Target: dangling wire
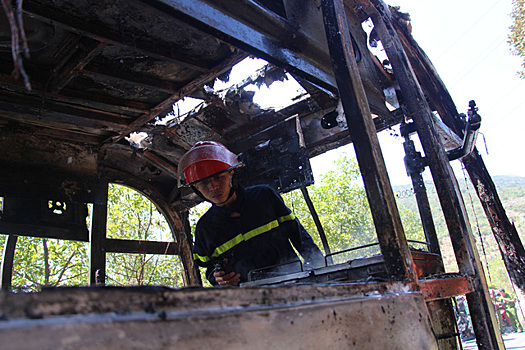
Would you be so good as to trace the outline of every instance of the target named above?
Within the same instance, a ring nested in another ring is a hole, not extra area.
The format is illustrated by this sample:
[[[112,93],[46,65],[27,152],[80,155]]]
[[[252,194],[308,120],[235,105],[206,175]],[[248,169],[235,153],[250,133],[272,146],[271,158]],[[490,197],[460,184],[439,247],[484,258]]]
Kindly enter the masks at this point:
[[[465,172],[465,168],[462,163],[462,169],[467,190],[476,222],[476,226],[480,240],[485,261],[486,268],[489,282],[492,286],[492,282],[488,263],[487,256],[484,245],[484,243],[479,227],[477,216],[474,210],[473,202]],[[514,284],[511,280],[511,286],[515,295],[517,300],[518,300],[517,296],[518,295],[515,288]],[[520,303],[519,300],[517,304],[523,317],[525,318],[525,315]],[[489,293],[494,305],[496,305],[495,295],[491,295],[491,293]],[[499,317],[497,317],[498,323],[499,321]]]
[[[492,285],[492,283],[489,266],[483,238],[481,233],[479,224],[477,216],[475,211],[472,197],[469,185],[468,184],[467,177],[465,171],[465,167],[462,162],[462,170],[467,191],[471,205],[473,214],[475,219],[477,232],[479,237],[485,262],[487,274],[488,275],[489,285]],[[496,305],[496,298],[495,293],[491,293],[489,289],[489,295],[492,301],[494,306]],[[499,325],[500,319],[501,318],[497,315],[496,319]],[[497,309],[496,307],[496,312],[500,312]]]
[[[9,0],[1,0],[3,8],[10,26],[11,36],[11,49],[14,68],[12,74],[15,79],[18,79],[21,75],[23,78],[25,87],[27,91],[31,91],[31,86],[29,77],[24,68],[23,62],[23,58],[29,59],[30,57],[27,41],[22,18],[22,0],[16,0],[16,8],[14,8],[13,3]]]
[[[472,197],[469,185],[467,179],[465,171],[466,170],[464,165],[462,163],[462,170],[464,178],[465,184],[469,198],[473,213],[475,219],[477,232],[479,237],[482,249],[483,255],[485,260],[485,264],[487,268],[487,272],[490,284],[492,284],[490,272],[488,263],[487,256],[485,249],[484,241],[480,231],[478,219],[475,211]]]

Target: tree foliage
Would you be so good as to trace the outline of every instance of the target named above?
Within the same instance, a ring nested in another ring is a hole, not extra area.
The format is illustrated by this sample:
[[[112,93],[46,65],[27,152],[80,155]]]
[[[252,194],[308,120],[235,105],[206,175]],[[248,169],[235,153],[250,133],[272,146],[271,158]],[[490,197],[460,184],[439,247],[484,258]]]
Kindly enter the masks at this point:
[[[139,193],[123,186],[112,185],[109,190],[107,237],[112,238],[139,240],[173,241],[166,221],[151,201]],[[107,255],[106,283],[118,285],[153,285],[182,286],[182,267],[177,256],[160,255],[112,253]]]
[[[498,245],[480,202],[472,185],[465,175],[465,179],[458,179],[458,181],[476,243],[480,258],[486,272],[489,285],[496,289],[504,288],[510,290],[510,281]],[[525,242],[525,177],[509,176],[493,176],[493,180],[497,188],[498,194],[509,218],[515,225],[522,242]],[[427,183],[427,190],[442,254],[445,267],[447,272],[457,272],[458,268],[444,217],[441,212],[438,198],[435,189],[431,183]],[[418,210],[414,199],[408,196],[398,200],[399,204],[412,211]],[[397,186],[393,189],[398,193],[407,193],[407,186]]]
[[[323,175],[319,181],[308,190],[327,236],[332,253],[377,241],[368,203],[357,164],[355,159],[343,157],[336,161],[335,169]],[[88,244],[83,242],[66,241],[19,236],[18,240],[13,273],[13,284],[15,291],[36,291],[45,286],[88,285]],[[107,234],[110,238],[172,241],[166,221],[149,200],[137,192],[123,186],[111,185],[109,191],[109,198]],[[107,283],[114,285],[151,285],[182,286],[181,265],[177,256],[136,254],[107,254]],[[472,188],[460,181],[461,187],[480,254],[489,277],[489,283],[495,288],[510,289],[510,284],[500,253],[480,204]],[[494,177],[501,200],[523,239],[522,229],[525,225],[525,177]],[[408,239],[423,241],[424,236],[413,195],[406,187],[396,187],[397,202],[405,233]],[[452,266],[455,260],[444,219],[440,213],[439,204],[433,186],[427,187],[445,265]],[[320,247],[322,247],[317,230],[305,201],[300,191],[296,190],[282,196]],[[376,246],[335,256],[333,261],[337,262],[378,253],[380,249]],[[190,221],[193,225],[210,205],[206,203],[191,210]],[[0,246],[4,245],[7,236],[0,234]]]
[[[38,238],[19,236],[17,242],[17,246],[14,260],[12,286],[14,291],[35,291],[45,287],[83,285],[87,284],[88,271],[86,250],[87,244],[83,242],[67,241],[63,241],[55,239]]]
[[[358,165],[355,159],[343,156],[335,161],[335,169],[324,174],[318,183],[308,188],[309,193],[326,235],[332,253],[341,251],[377,242],[377,238],[365,190],[363,186]],[[317,229],[300,191],[294,191],[283,195],[285,201],[294,212],[308,232],[310,232],[317,244],[321,247],[319,235],[315,233]],[[417,214],[410,210],[401,210],[400,214],[405,227],[407,237],[416,240],[423,240],[424,236],[420,222],[417,218]],[[336,255],[334,262],[380,253],[378,245],[367,248],[363,248],[347,253]]]
[[[14,291],[38,291],[44,287],[65,286],[79,286],[88,284],[89,266],[88,243],[82,242],[20,236],[18,238],[14,261],[12,286]],[[136,191],[119,185],[110,185],[108,199],[107,237],[123,239],[173,241],[167,223],[151,201]],[[137,254],[114,254],[108,253],[106,257],[107,269],[107,284],[114,285],[155,285],[178,286],[183,286],[181,271],[182,267],[177,256]],[[0,243],[4,243],[6,239],[2,234]]]
[[[510,27],[509,42],[512,47],[512,52],[516,55],[520,56],[523,60],[522,65],[522,70],[518,74],[521,78],[525,78],[525,0],[512,0],[513,7],[511,15],[513,22]]]

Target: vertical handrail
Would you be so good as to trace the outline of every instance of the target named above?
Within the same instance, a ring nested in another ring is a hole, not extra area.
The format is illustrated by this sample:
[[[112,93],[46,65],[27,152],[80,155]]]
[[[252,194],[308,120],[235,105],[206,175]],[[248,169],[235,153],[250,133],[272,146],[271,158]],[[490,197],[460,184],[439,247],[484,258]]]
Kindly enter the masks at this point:
[[[333,260],[331,256],[331,252],[325,232],[318,215],[314,205],[309,195],[308,191],[306,187],[301,187],[301,191],[317,228],[325,253],[326,258],[326,262],[331,265],[333,264]]]

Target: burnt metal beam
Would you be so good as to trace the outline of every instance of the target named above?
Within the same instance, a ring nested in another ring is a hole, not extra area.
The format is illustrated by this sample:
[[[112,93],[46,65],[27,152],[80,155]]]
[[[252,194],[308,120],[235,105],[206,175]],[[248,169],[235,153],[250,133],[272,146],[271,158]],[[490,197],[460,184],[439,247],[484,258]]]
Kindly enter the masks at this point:
[[[79,44],[75,53],[65,64],[61,64],[60,68],[53,70],[53,77],[50,84],[50,89],[53,93],[57,93],[64,87],[74,78],[76,74],[95,58],[101,52],[105,45],[105,44],[95,41],[89,41],[91,42]]]
[[[308,207],[317,229],[324,249],[327,263],[331,265],[333,264],[333,259],[331,255],[331,252],[324,229],[320,221],[319,217],[311,199],[308,192],[307,187],[301,187],[301,191]]]
[[[478,196],[482,204],[483,208],[499,247],[504,262],[512,282],[515,284],[525,293],[525,250],[515,225],[509,219],[498,194],[497,189],[488,172],[481,156],[476,148],[471,154],[461,160],[463,162]]]
[[[86,107],[91,110],[96,110],[97,113],[102,115],[107,114],[114,118],[120,116],[124,111],[128,114],[127,118],[131,118],[136,114],[138,115],[147,111],[151,107],[141,102],[118,99],[106,96],[89,94],[83,91],[69,89],[63,88],[60,94],[46,92],[46,87],[37,81],[32,84],[33,88],[31,94],[27,94],[22,85],[10,75],[0,73],[0,81],[5,88],[2,90],[2,94],[11,94],[17,98],[39,98],[40,105],[47,103],[60,102],[70,104],[72,108],[78,108],[76,105]],[[124,115],[120,118],[125,119],[127,115]]]
[[[148,111],[151,106],[145,103],[117,98],[111,96],[94,94],[76,89],[63,88],[60,94],[45,94],[50,97],[48,98],[66,102],[77,103],[82,106],[89,107],[96,107],[96,112],[102,114],[106,113],[111,114],[115,117],[120,115],[122,119],[131,119],[135,116]],[[126,111],[126,115],[122,113]]]
[[[494,309],[489,296],[487,285],[472,233],[463,201],[459,194],[459,188],[454,174],[450,166],[445,150],[438,137],[433,121],[432,113],[400,41],[392,24],[390,9],[380,0],[369,0],[374,5],[371,15],[373,23],[393,68],[395,77],[398,82],[406,102],[408,110],[413,119],[433,177],[454,249],[460,273],[472,277],[475,292],[467,294],[467,298],[473,321],[478,345],[481,349],[504,349],[503,341],[496,321]]]
[[[92,146],[98,146],[104,138],[100,136],[80,131],[60,129],[44,128],[37,126],[23,126],[28,132],[32,132],[33,134],[49,138],[53,138],[57,140],[73,143],[82,144]]]
[[[189,83],[182,87],[175,93],[166,99],[146,113],[132,122],[129,126],[115,135],[109,138],[104,142],[108,143],[116,143],[129,134],[138,130],[145,124],[159,115],[172,108],[172,105],[183,97],[194,91],[202,85],[230,69],[235,64],[239,62],[246,57],[246,54],[242,52],[236,52],[230,56],[227,60],[223,61],[216,66],[209,70],[209,72],[201,75]]]
[[[33,89],[31,94],[27,94],[23,87],[10,76],[0,73],[0,81],[5,84],[5,89],[0,89],[2,93],[0,99],[5,99],[5,106],[16,104],[15,108],[0,106],[0,110],[18,112],[33,106],[34,112],[26,111],[21,113],[27,116],[33,115],[39,119],[62,122],[76,126],[86,126],[92,123],[94,128],[109,131],[118,131],[133,119],[147,112],[151,106],[140,102],[89,93],[84,91],[62,88],[60,94],[45,92],[47,88],[38,82],[32,82]],[[80,75],[82,71],[76,71],[70,75]],[[85,121],[81,121],[82,116],[88,117]],[[61,113],[65,113],[66,117],[60,117]],[[107,124],[102,126],[98,122]]]
[[[89,67],[84,68],[79,72],[83,75],[96,79],[101,77],[105,80],[122,81],[128,82],[138,86],[149,88],[153,88],[159,91],[167,93],[173,93],[178,90],[181,86],[172,82],[142,75],[142,76],[129,72],[124,72],[116,70],[112,67],[94,64],[90,64]]]
[[[108,182],[102,181],[104,185],[97,195],[105,199],[101,204],[95,203],[93,206],[91,223],[89,251],[89,284],[94,285],[105,284],[106,278],[106,254],[105,250],[106,232],[108,205]]]
[[[143,254],[173,255],[179,255],[178,245],[174,242],[147,241],[141,240],[130,240],[106,238],[104,245],[104,249],[106,253],[120,253]]]
[[[469,175],[471,181],[482,204],[484,211],[500,249],[506,267],[512,281],[525,293],[525,250],[515,226],[508,217],[499,197],[497,190],[478,150],[475,148],[471,154],[461,159]],[[398,21],[393,22],[404,46],[411,64],[420,78],[429,98],[437,108],[440,115],[446,125],[459,135],[463,135],[463,124],[459,117],[457,109],[446,87],[436,71],[431,61],[410,34],[403,26],[399,25]]]
[[[16,235],[7,235],[7,237],[4,245],[3,256],[0,268],[1,270],[1,278],[0,289],[3,291],[11,291],[12,283],[12,277],[14,262],[14,258],[18,236]],[[0,232],[1,233],[5,232]]]
[[[238,15],[242,15],[242,22],[236,19],[230,14],[221,10],[215,5],[202,0],[148,0],[147,3],[153,6],[159,6],[165,10],[171,9],[174,16],[210,34],[218,37],[240,48],[279,66],[288,66],[290,70],[301,72],[323,86],[333,90],[336,86],[327,55],[323,51],[323,47],[296,30],[291,30],[290,26],[277,16],[263,8],[255,6],[251,1],[244,1],[237,3],[233,9]],[[266,25],[257,30],[244,23],[246,19],[243,13],[253,13],[257,13],[258,22],[263,22],[262,17],[273,25]],[[316,52],[315,56],[319,56],[316,60],[312,60],[310,56],[311,52]],[[271,34],[267,31],[270,27],[274,29]],[[290,38],[283,42],[282,38]]]
[[[4,114],[8,119],[10,115],[19,117],[29,123],[44,124],[42,120],[49,122],[50,124],[57,123],[56,128],[60,128],[59,124],[66,125],[74,129],[82,130],[83,128],[92,129],[103,130],[103,132],[117,132],[127,126],[132,117],[112,112],[102,111],[93,106],[100,106],[100,102],[93,102],[91,107],[87,101],[83,100],[81,104],[76,104],[80,99],[61,96],[59,97],[47,94],[42,94],[34,93],[30,95],[23,95],[17,92],[0,89],[0,113]]]
[[[18,104],[12,104],[0,98],[1,105],[0,110],[0,115],[7,120],[13,120],[19,123],[27,124],[42,128],[43,132],[45,128],[80,134],[80,136],[84,135],[95,136],[102,136],[112,131],[117,132],[122,129],[123,125],[116,125],[115,123],[75,116],[61,111],[54,111],[46,109],[40,110],[35,106],[22,106]],[[41,121],[45,118],[45,122]]]
[[[196,264],[193,258],[193,238],[191,232],[191,228],[189,220],[189,211],[179,212],[177,216],[181,219],[182,227],[178,232],[173,230],[171,231],[177,235],[179,243],[180,241],[179,257],[184,268],[183,278],[185,286],[202,286],[202,279],[199,268]]]
[[[151,151],[146,151],[142,153],[143,157],[156,166],[160,168],[171,176],[175,179],[178,179],[177,166]]]
[[[443,276],[437,276],[440,278],[419,280],[420,289],[426,302],[445,299],[460,295],[463,295],[474,292],[474,288],[472,278],[463,276],[453,275],[447,275]]]
[[[413,260],[408,246],[382,154],[361,78],[358,71],[347,21],[343,4],[341,0],[323,0],[322,5],[325,22],[325,29],[340,96],[349,128],[363,180],[382,253],[389,273],[397,279],[407,279],[416,283],[417,279]]]
[[[136,40],[132,43],[120,33],[114,31],[109,28],[102,25],[94,25],[76,17],[60,12],[60,10],[39,4],[34,1],[26,1],[23,6],[25,14],[40,21],[54,25],[76,34],[90,38],[104,44],[130,48],[135,51],[138,51],[148,56],[162,60],[172,62],[178,65],[202,72],[207,72],[211,66],[210,62],[204,62],[193,58],[189,58],[182,53],[177,54],[170,50],[166,50],[161,46],[153,43],[141,42]]]

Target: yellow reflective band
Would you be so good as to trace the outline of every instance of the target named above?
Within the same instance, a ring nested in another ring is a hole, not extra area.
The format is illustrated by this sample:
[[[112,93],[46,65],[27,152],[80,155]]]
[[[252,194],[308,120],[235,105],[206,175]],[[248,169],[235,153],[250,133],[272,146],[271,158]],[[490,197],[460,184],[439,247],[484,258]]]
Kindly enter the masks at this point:
[[[244,240],[244,238],[243,234],[240,234],[228,241],[222,245],[216,248],[214,252],[212,254],[212,258],[218,257],[219,256],[236,245],[240,243]]]
[[[216,258],[227,251],[231,249],[238,244],[244,241],[248,241],[248,240],[271,230],[279,226],[279,224],[287,221],[291,221],[295,219],[293,212],[289,214],[278,218],[266,224],[251,230],[246,233],[242,234],[242,233],[233,238],[215,249],[211,256],[212,258]],[[199,256],[200,260],[205,262],[210,260],[207,256],[206,258],[209,259],[205,261]]]
[[[285,216],[283,216],[279,218],[278,217],[278,221],[281,223],[287,221],[291,221],[295,219],[295,217],[293,213],[291,213]]]
[[[201,256],[197,254],[194,253],[193,256],[194,260],[199,260],[203,262],[207,262],[211,260],[208,256]]]

